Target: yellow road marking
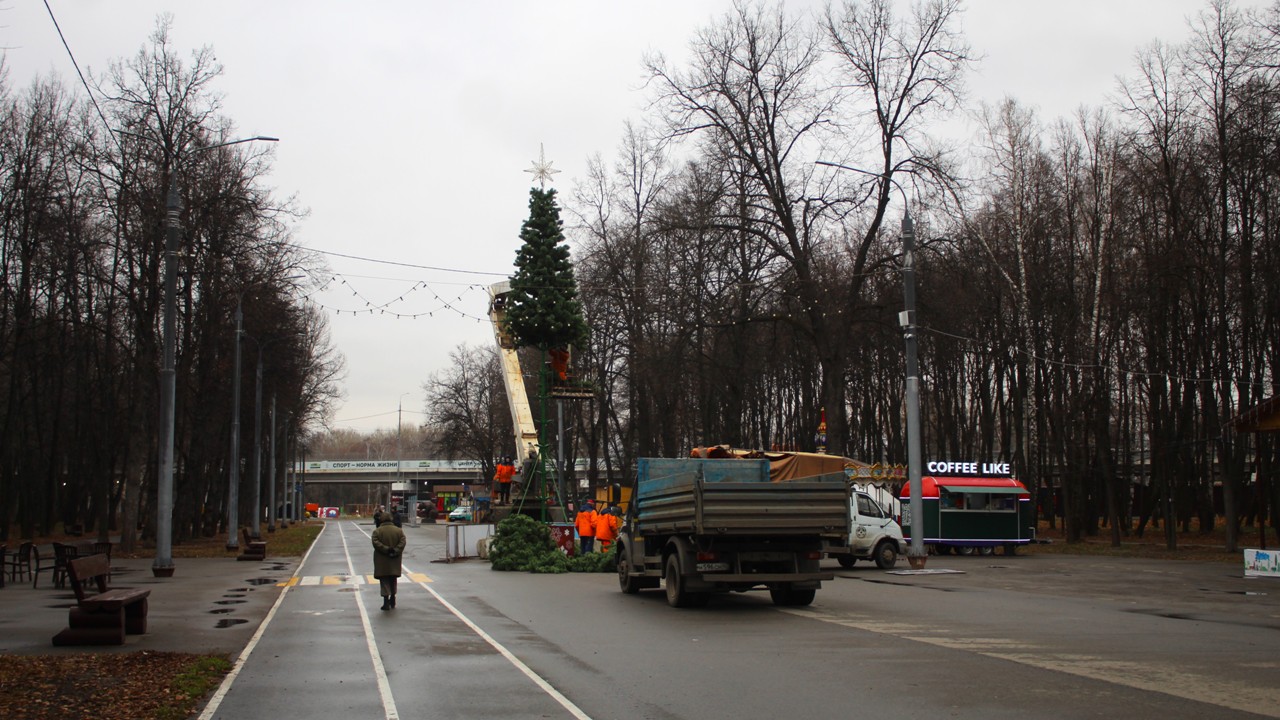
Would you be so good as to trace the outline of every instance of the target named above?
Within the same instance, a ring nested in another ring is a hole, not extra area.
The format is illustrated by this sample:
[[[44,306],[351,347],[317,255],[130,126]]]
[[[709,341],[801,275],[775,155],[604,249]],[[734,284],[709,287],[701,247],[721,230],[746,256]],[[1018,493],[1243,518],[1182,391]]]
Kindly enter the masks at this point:
[[[294,577],[284,582],[276,583],[276,587],[336,586],[361,585],[369,584],[374,585],[379,583],[373,575],[328,575],[326,576],[306,576]],[[406,582],[419,583],[428,583],[433,582],[425,573],[405,573],[402,577]]]

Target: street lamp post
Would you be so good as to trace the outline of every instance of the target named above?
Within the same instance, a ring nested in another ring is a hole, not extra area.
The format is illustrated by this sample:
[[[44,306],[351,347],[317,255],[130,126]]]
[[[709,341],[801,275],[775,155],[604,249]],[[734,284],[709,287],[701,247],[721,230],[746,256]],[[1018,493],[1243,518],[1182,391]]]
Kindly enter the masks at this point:
[[[922,460],[919,397],[918,343],[915,319],[915,288],[914,265],[915,233],[909,210],[904,207],[902,230],[904,255],[903,260],[904,310],[899,316],[900,325],[903,329],[906,353],[905,396],[907,423],[909,501],[911,542],[907,555],[914,566],[923,566],[925,560],[922,494]],[[895,186],[903,196],[904,203],[909,206],[904,189],[887,173],[875,173],[842,164],[819,160],[815,164],[851,171],[887,181]]]
[[[255,391],[254,453],[254,500],[253,519],[251,533],[252,539],[261,539],[261,518],[262,514],[261,497],[261,401],[263,369],[263,344],[255,342],[258,352],[256,368]]]
[[[290,457],[290,426],[292,421],[293,413],[289,412],[285,414],[285,422],[281,430],[281,439],[283,446],[281,455],[284,463],[282,470],[281,504],[284,509],[278,519],[281,527],[287,529],[292,519],[293,500],[291,487],[289,483]]]
[[[397,433],[396,456],[397,465],[395,482],[396,486],[400,486],[402,482],[402,474],[401,470],[402,460],[402,405],[403,397],[410,393],[406,392],[401,394],[398,399],[397,418]],[[405,502],[412,500],[410,494],[405,493]],[[388,499],[388,507],[390,507],[390,496]],[[416,508],[413,516],[416,517]]]
[[[268,533],[274,533],[276,529],[276,407],[276,393],[273,389],[271,397],[269,440],[269,454],[270,466],[268,474],[269,481],[268,506]]]
[[[175,158],[171,156],[166,158],[170,170],[169,187],[166,208],[166,233],[163,317],[163,356],[160,374],[160,425],[158,429],[158,463],[156,539],[156,554],[152,568],[155,577],[171,577],[175,570],[172,555],[172,527],[175,411],[175,344],[176,267],[179,243],[181,203],[178,190]],[[197,152],[258,140],[275,142],[278,138],[258,136],[195,148]],[[144,137],[125,131],[118,131],[122,134]]]
[[[179,218],[181,207],[175,174],[171,174],[166,209],[166,245],[165,252],[163,322],[163,356],[160,374],[160,391],[161,413],[159,432],[156,543],[156,554],[153,564],[153,575],[157,577],[171,577],[175,569],[172,557],[172,531],[175,400],[175,343],[176,266],[179,241]]]
[[[923,564],[925,553],[923,540],[922,461],[919,400],[918,340],[915,321],[914,228],[909,212],[904,210],[904,216],[902,221],[904,309],[900,316],[900,324],[903,328],[906,356],[905,398],[906,402],[908,453],[908,480],[910,488],[910,527],[911,541],[908,556],[913,564]]]
[[[235,343],[233,373],[232,429],[230,443],[230,458],[227,521],[227,537],[226,550],[233,551],[238,550],[240,466],[240,438],[241,363],[243,330],[243,296],[248,289],[259,282],[246,285],[237,293],[237,301],[235,313]],[[279,279],[285,281],[300,279],[303,275],[293,275]]]
[[[301,508],[299,516],[303,521],[307,519],[305,507],[305,484],[306,476],[307,446],[304,444],[300,444],[299,449],[301,473],[301,478],[297,480],[298,502],[298,507]]]
[[[261,492],[262,487],[261,474],[261,430],[263,359],[267,348],[274,342],[284,337],[291,337],[303,333],[292,333],[284,336],[279,336],[260,341],[248,336],[254,340],[258,353],[255,380],[254,464],[254,516],[251,531],[251,537],[258,540],[261,536],[261,521],[263,510]],[[272,464],[271,475],[270,501],[272,506],[269,510],[270,523],[269,531],[274,533],[274,461],[275,395],[273,390],[272,400],[271,437],[271,460]]]
[[[235,332],[233,384],[232,422],[228,498],[227,542],[225,547],[230,552],[238,549],[239,520],[238,513],[240,474],[239,444],[240,440],[241,352],[243,330],[242,293],[237,298],[237,304],[235,314]]]

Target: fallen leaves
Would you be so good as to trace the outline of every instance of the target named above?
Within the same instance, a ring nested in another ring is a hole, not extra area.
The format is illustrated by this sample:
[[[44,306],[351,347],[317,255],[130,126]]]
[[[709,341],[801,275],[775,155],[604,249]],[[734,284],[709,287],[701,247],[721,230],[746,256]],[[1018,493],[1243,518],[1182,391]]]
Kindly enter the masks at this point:
[[[100,720],[135,720],[149,718],[184,718],[189,716],[203,697],[218,684],[232,666],[226,658],[196,654],[142,651],[133,653],[88,653],[36,656],[4,655],[0,660],[0,716],[9,720],[50,720],[68,718],[96,718]]]

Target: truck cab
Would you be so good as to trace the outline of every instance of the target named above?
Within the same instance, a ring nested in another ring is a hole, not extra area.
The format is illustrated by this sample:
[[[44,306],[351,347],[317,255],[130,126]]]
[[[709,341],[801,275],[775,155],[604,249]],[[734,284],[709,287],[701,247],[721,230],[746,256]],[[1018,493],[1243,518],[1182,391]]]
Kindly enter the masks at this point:
[[[901,528],[890,512],[884,508],[864,489],[856,489],[850,494],[849,511],[849,530],[846,536],[828,539],[825,549],[827,556],[837,559],[842,567],[852,568],[857,560],[874,560],[880,569],[892,569],[905,546],[904,538]]]

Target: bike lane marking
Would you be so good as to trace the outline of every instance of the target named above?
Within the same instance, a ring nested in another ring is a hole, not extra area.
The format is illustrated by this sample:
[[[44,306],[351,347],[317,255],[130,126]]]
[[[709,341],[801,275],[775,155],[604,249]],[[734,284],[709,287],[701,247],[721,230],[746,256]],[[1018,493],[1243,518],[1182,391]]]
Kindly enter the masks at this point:
[[[428,584],[429,580],[415,581],[415,583],[432,595],[435,599],[534,683],[540,689],[564,708],[577,720],[593,720],[592,718],[500,643],[481,628]],[[402,563],[403,571],[411,576],[416,574]],[[360,533],[369,534],[360,529]]]
[[[386,720],[398,720],[399,716],[384,666],[381,659],[381,655],[377,648],[373,630],[363,600],[363,592],[354,592],[355,597],[364,631],[367,647],[372,661],[380,695],[384,709]],[[339,530],[348,567],[349,575],[356,575],[350,552],[348,548],[345,533],[340,525]]]
[[[222,701],[230,690],[237,677],[269,626],[277,611],[282,604],[291,587],[286,585],[245,648],[237,658],[232,668],[228,673],[200,715],[198,720],[212,720]],[[294,578],[298,576],[314,548],[319,544],[320,537],[328,527],[326,523],[295,569]]]

